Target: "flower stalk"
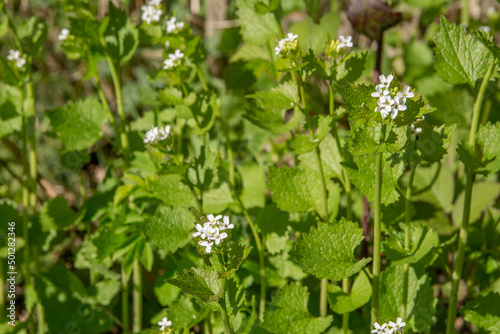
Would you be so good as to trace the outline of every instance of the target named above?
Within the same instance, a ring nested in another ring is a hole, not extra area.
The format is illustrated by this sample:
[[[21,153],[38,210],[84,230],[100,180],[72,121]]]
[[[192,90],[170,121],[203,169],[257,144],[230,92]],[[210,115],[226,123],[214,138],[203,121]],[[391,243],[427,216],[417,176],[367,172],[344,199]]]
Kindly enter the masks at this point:
[[[459,284],[462,274],[465,256],[465,252],[468,236],[468,228],[470,221],[470,217],[472,194],[473,186],[475,178],[475,173],[467,170],[462,221],[459,230],[458,250],[452,275],[452,287],[448,309],[447,324],[446,334],[451,334],[455,333],[455,321],[457,313]],[[475,149],[476,143],[476,132],[478,128],[482,106],[487,87],[495,68],[497,60],[492,60],[488,69],[482,82],[474,105],[472,121],[468,144],[473,149]]]

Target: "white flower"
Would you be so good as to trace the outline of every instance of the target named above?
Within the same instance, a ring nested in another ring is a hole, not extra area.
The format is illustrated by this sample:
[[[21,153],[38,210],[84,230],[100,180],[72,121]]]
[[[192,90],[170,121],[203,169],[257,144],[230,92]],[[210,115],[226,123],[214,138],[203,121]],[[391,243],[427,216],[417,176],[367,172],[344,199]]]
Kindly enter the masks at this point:
[[[230,223],[229,218],[228,216],[224,216],[223,219],[223,223],[219,225],[221,230],[229,229],[233,229],[234,227],[234,225]]]
[[[214,215],[210,214],[208,216],[207,214],[208,223],[212,224],[213,225],[220,223],[217,221],[220,220],[222,217],[222,215],[218,215],[214,217]]]
[[[228,237],[227,233],[223,232],[224,233],[219,233],[219,228],[218,228],[213,229],[217,232],[207,238],[209,238],[209,240],[214,240],[217,245],[219,245],[222,240]]]
[[[408,98],[412,98],[416,95],[413,94],[415,93],[411,91],[411,87],[409,85],[405,85],[403,89],[403,91],[399,91],[397,94],[398,97],[402,99],[403,103],[406,103],[406,99]]]
[[[149,3],[149,5],[158,6],[162,5],[161,4],[161,0],[150,0]]]
[[[171,321],[168,321],[167,317],[165,317],[161,320],[163,321],[158,322],[158,326],[160,326],[160,330],[162,330],[162,331],[167,327],[171,327],[172,323]]]
[[[399,111],[403,111],[407,109],[406,105],[403,104],[405,103],[401,103],[398,96],[397,96],[393,99],[394,103],[392,106],[391,118],[393,119],[397,117]]]
[[[143,5],[141,8],[143,12],[142,13],[141,19],[148,24],[151,24],[151,22],[156,22],[160,21],[160,17],[162,13],[162,10],[156,8],[152,5]]]
[[[7,55],[7,59],[10,61],[15,61],[15,66],[18,68],[22,68],[26,63],[26,59],[24,55],[21,56],[21,54],[19,50],[15,50],[11,49],[10,51],[9,49],[9,54]]]
[[[58,37],[59,40],[62,41],[66,40],[69,36],[70,32],[70,30],[66,28],[63,28],[60,33]]]
[[[402,330],[406,325],[406,323],[401,320],[403,319],[398,317],[396,323],[389,321],[389,326],[393,328],[391,329],[394,331],[402,331]]]
[[[168,49],[170,48],[170,43],[171,42],[167,41],[165,43],[165,48]]]
[[[297,50],[297,41],[298,35],[296,35],[292,33],[288,33],[286,38],[284,38],[278,41],[278,45],[275,49],[275,55],[279,55],[280,54],[285,57],[289,56],[289,55]]]
[[[373,325],[373,326],[375,329],[370,332],[373,334],[383,334],[385,329],[387,326],[387,324],[385,323],[381,325],[379,325],[376,321]]]
[[[176,17],[172,17],[167,21],[167,25],[166,30],[167,34],[173,34],[177,33],[183,29],[184,27],[184,22],[180,21],[178,23]]]
[[[165,128],[160,128],[153,126],[152,125],[152,129],[148,131],[145,135],[144,142],[145,144],[150,143],[155,143],[159,141],[161,141],[165,139],[169,136],[170,132],[170,125],[166,125]]]
[[[164,65],[163,69],[167,70],[168,69],[175,67],[181,64],[182,58],[183,60],[184,54],[179,50],[177,48],[173,54],[169,54],[167,59],[165,60],[164,61]]]
[[[384,119],[386,118],[388,114],[392,112],[392,107],[394,104],[394,100],[389,96],[383,96],[378,100],[378,104],[380,108],[379,110],[381,114]],[[374,111],[377,111],[377,107],[376,110]]]
[[[388,90],[393,79],[393,75],[391,74],[386,78],[383,74],[379,76],[380,84],[384,88]]]
[[[211,251],[212,245],[213,247],[213,242],[209,242],[208,240],[202,240],[201,242],[200,240],[198,244],[201,246],[206,247],[205,251],[207,252],[205,253],[210,253]]]
[[[192,236],[195,237],[201,236],[202,239],[205,239],[207,236],[208,235],[212,233],[212,228],[210,224],[206,224],[202,227],[200,224],[196,224],[196,226],[195,227],[198,232],[193,233]]]
[[[353,47],[352,38],[350,35],[344,38],[344,36],[340,35],[339,36],[340,43],[338,44],[337,51],[341,48],[349,47]]]
[[[389,91],[387,90],[383,90],[382,86],[378,85],[374,88],[376,88],[376,92],[372,92],[371,95],[372,97],[376,97],[381,98],[381,97],[389,95]]]

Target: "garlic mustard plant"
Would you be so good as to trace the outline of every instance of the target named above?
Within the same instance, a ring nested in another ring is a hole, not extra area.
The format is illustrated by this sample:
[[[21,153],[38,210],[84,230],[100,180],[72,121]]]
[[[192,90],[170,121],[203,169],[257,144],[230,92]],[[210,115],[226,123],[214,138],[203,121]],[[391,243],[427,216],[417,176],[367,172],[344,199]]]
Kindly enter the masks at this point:
[[[153,126],[152,127],[145,135],[144,140],[143,140],[145,144],[152,143],[156,143],[163,140],[167,139],[169,137],[170,133],[171,126],[167,124],[164,128],[160,127],[160,128]]]
[[[295,58],[298,54],[299,51],[298,46],[298,40],[297,42],[298,35],[296,35],[292,33],[288,33],[286,37],[278,41],[278,45],[275,48],[275,55],[279,55],[283,58]]]
[[[407,98],[411,98],[415,97],[414,93],[411,91],[411,87],[407,85],[403,87],[402,91],[398,91],[397,87],[391,90],[390,86],[393,79],[393,75],[391,74],[386,77],[384,75],[380,75],[379,79],[380,83],[375,87],[376,91],[371,93],[371,96],[378,98],[378,105],[374,111],[380,113],[384,120],[390,113],[391,119],[395,119],[398,115],[400,111],[404,111],[408,108],[405,104],[407,100]]]
[[[164,64],[163,69],[165,70],[169,70],[177,67],[181,65],[184,54],[178,49],[176,49],[174,53],[169,54],[167,59],[164,60]]]
[[[206,222],[202,225],[198,222],[195,226],[196,231],[191,235],[195,238],[201,238],[202,240],[198,241],[198,245],[205,247],[205,254],[211,253],[213,245],[219,246],[228,237],[228,233],[226,232],[234,228],[234,225],[230,223],[228,216],[216,215],[210,214],[206,216]],[[220,221],[222,217],[224,221]]]
[[[158,321],[158,326],[160,327],[160,331],[161,331],[164,333],[170,333],[172,330],[171,325],[172,327],[172,321],[170,321],[166,318],[168,317],[164,317],[159,323]]]
[[[172,17],[167,21],[166,26],[166,33],[169,34],[173,34],[171,35],[177,34],[183,30],[185,25],[184,22],[180,21],[177,21],[176,17]]]
[[[21,54],[22,53],[18,50],[15,50],[11,49],[10,51],[9,49],[9,54],[7,55],[7,59],[12,62],[14,62],[15,66],[20,69],[23,68],[26,63],[26,56]]]
[[[370,332],[373,334],[386,334],[403,333],[404,328],[407,324],[401,320],[403,319],[398,317],[396,322],[389,321],[389,323],[384,323],[381,325],[376,322],[373,325],[374,329]]]
[[[158,8],[160,1],[151,1],[150,3],[141,7],[142,13],[141,17],[142,21],[148,23],[146,24],[150,24],[153,22],[159,22],[161,18],[162,13],[163,13],[162,9]]]
[[[70,35],[70,30],[66,28],[63,28],[58,36],[58,40],[63,41],[67,39]]]

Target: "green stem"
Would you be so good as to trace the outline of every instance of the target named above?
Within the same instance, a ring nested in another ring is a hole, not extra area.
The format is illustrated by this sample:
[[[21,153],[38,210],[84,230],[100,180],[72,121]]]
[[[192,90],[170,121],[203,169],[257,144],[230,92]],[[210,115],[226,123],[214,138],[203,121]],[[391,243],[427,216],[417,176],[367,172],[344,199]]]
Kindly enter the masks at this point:
[[[328,198],[325,178],[321,159],[319,146],[316,146],[314,150],[315,154],[315,160],[317,165],[318,171],[318,175],[320,180],[322,195],[322,207],[323,211],[322,220],[327,223],[329,219]],[[304,114],[306,118],[306,123],[310,132],[310,136],[314,142],[316,138],[312,124],[311,124],[309,112],[304,90],[304,83],[299,74],[299,84],[300,94],[302,102],[302,106]],[[322,279],[320,287],[320,305],[319,305],[321,317],[326,317],[327,313],[327,295],[328,279]]]
[[[470,25],[469,24],[469,15],[468,4],[468,0],[461,0],[461,8],[460,12],[461,16],[461,24],[463,24],[466,26]]]
[[[113,61],[109,55],[106,55],[106,59],[110,70],[115,92],[117,107],[118,115],[120,120],[119,129],[122,149],[126,164],[128,164],[128,161],[130,152],[128,139],[127,135],[125,119],[125,115],[123,107],[123,102],[121,86],[121,81],[116,67]]]
[[[458,295],[459,285],[462,274],[465,256],[465,252],[468,235],[468,227],[469,225],[473,185],[475,178],[475,173],[469,170],[466,174],[466,182],[462,222],[459,229],[459,237],[457,255],[454,268],[452,275],[452,290],[451,290],[447,321],[447,334],[455,333],[455,324],[458,302]],[[497,60],[492,60],[485,76],[482,82],[474,105],[472,121],[468,145],[475,150],[476,140],[476,133],[478,126],[483,102],[486,90],[496,65]]]
[[[221,309],[223,324],[224,324],[225,334],[234,334],[234,331],[230,320],[227,313],[226,302],[227,301],[223,300],[221,303]],[[225,299],[226,299],[227,293],[227,279],[223,279],[224,291],[224,299]]]
[[[102,83],[98,75],[95,76],[96,85],[98,92],[99,97],[101,102],[105,108],[108,113],[108,117],[111,124],[116,135],[120,134],[119,133],[119,130],[117,125],[113,114],[105,96],[102,87]],[[121,149],[121,142],[119,142],[119,145]],[[117,138],[120,140],[120,137]]]
[[[122,294],[121,292],[122,312],[122,333],[124,334],[128,334],[130,333],[129,324],[129,301],[128,280],[127,275],[126,275],[122,264],[121,276]]]
[[[4,319],[6,309],[5,300],[5,282],[6,284],[5,271],[6,273],[4,266],[4,259],[0,259],[0,318]]]
[[[381,196],[383,173],[383,153],[377,154],[376,163],[375,186],[374,211],[374,237],[373,235],[374,242],[373,251],[372,274],[372,298],[371,321],[373,323],[378,321],[379,307],[379,289],[381,261]],[[382,129],[381,139],[385,140],[385,134],[386,126],[383,124]]]
[[[196,63],[194,66],[199,79],[202,85],[204,90],[207,91],[209,90],[208,86],[200,69],[198,65]]]
[[[261,285],[260,289],[259,312],[259,319],[263,322],[266,305],[266,282],[265,259],[265,247],[258,232],[256,227],[247,210],[238,195],[235,196],[245,216],[252,231],[256,244],[258,252],[259,257],[260,275],[260,281]]]
[[[405,250],[407,254],[410,252],[411,248],[410,231],[411,233],[411,205],[413,186],[413,182],[417,166],[410,163],[410,176],[408,182],[405,203],[405,233],[404,244]],[[403,297],[403,302],[401,306],[400,313],[401,318],[405,320],[407,312],[408,296],[409,275],[410,265],[405,263],[404,268]]]
[[[141,332],[142,328],[142,306],[143,302],[142,297],[142,270],[141,265],[138,259],[135,259],[133,266],[133,333]]]

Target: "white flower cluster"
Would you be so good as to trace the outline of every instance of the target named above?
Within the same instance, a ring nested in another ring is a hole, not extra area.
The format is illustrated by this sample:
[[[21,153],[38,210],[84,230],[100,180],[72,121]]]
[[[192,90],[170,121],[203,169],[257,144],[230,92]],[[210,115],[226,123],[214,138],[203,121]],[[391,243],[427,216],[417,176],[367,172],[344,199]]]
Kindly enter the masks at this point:
[[[159,7],[161,3],[161,0],[150,0],[148,4],[141,7],[142,11],[142,14],[141,19],[148,24],[151,24],[151,22],[159,22],[162,12],[163,12]]]
[[[385,75],[380,75],[379,80],[380,80],[380,84],[376,86],[376,92],[371,93],[372,97],[378,97],[378,107],[375,108],[375,112],[380,112],[383,119],[385,119],[390,113],[392,119],[396,118],[399,112],[407,109],[406,105],[405,105],[407,98],[413,98],[415,94],[411,91],[411,87],[409,85],[405,85],[402,91],[397,92],[397,94],[392,94],[390,90],[390,85],[393,79],[393,75],[391,74],[386,79]]]
[[[14,61],[17,68],[22,68],[26,63],[26,59],[25,55],[21,55],[21,53],[19,50],[15,50],[11,49],[10,51],[9,49],[9,54],[7,55],[7,59],[10,61]]]
[[[180,65],[184,55],[181,51],[177,49],[173,54],[169,54],[167,59],[164,60],[164,64],[163,69],[167,70],[175,67]]]
[[[373,334],[385,334],[402,333],[406,324],[406,323],[402,321],[402,318],[397,318],[396,324],[395,322],[389,321],[389,323],[384,323],[380,326],[376,321],[373,325],[374,329],[370,332]]]
[[[278,45],[275,49],[275,53],[276,55],[280,55],[283,57],[289,57],[289,56],[297,51],[298,41],[297,42],[298,35],[294,35],[293,33],[288,33],[286,38],[282,39],[278,41]]]
[[[144,142],[145,144],[150,143],[155,143],[159,141],[161,141],[165,139],[169,136],[170,132],[170,125],[166,125],[165,128],[160,128],[153,126],[152,125],[152,129],[148,131],[145,135]]]
[[[180,21],[178,23],[175,17],[171,17],[167,22],[166,30],[167,34],[176,34],[180,32],[184,27],[184,22]]]
[[[325,49],[325,55],[329,57],[335,58],[339,55],[343,53],[344,49],[344,48],[353,47],[352,38],[350,35],[346,37],[339,35],[339,39],[335,40],[328,40]]]
[[[158,322],[158,326],[159,326],[161,331],[165,331],[164,330],[171,327],[172,323],[172,322],[167,319],[167,317],[165,317],[161,320],[163,321]]]
[[[212,247],[214,243],[218,245],[228,236],[226,232],[220,232],[229,229],[233,229],[234,225],[230,223],[228,216],[219,215],[215,217],[211,214],[207,215],[208,221],[203,226],[200,224],[196,224],[195,229],[196,227],[197,232],[193,233],[193,237],[200,237],[204,240],[199,241],[198,244],[206,248],[205,250],[207,254],[211,252]],[[223,216],[223,221],[221,222],[220,220]]]
[[[62,41],[66,40],[69,36],[70,34],[70,30],[66,28],[63,28],[60,33],[58,37],[58,40]]]

